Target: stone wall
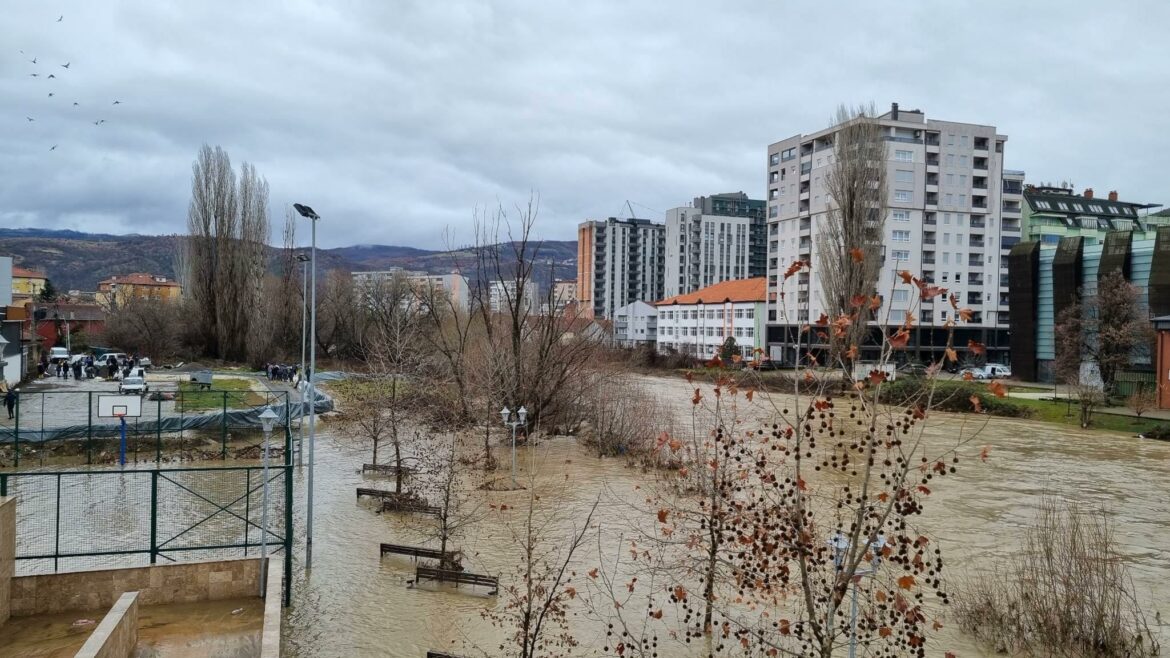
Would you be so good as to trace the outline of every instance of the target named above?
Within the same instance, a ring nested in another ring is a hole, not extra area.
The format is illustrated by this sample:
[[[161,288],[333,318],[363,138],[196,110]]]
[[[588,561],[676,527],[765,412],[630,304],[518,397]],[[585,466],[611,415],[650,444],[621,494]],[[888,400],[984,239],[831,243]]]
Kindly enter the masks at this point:
[[[11,611],[13,617],[71,611],[108,609],[126,592],[139,592],[138,603],[145,606],[175,603],[185,603],[254,596],[258,595],[261,570],[261,558],[182,563],[115,569],[24,576],[12,578]]]
[[[261,651],[260,658],[280,658],[281,640],[283,563],[281,557],[270,558],[265,591],[265,601]]]
[[[15,543],[16,499],[12,497],[0,497],[0,626],[9,618],[11,609],[10,599],[11,593],[11,581],[15,573]]]
[[[128,592],[121,595],[118,600],[89,637],[74,658],[130,658],[136,654],[138,638],[138,592]]]

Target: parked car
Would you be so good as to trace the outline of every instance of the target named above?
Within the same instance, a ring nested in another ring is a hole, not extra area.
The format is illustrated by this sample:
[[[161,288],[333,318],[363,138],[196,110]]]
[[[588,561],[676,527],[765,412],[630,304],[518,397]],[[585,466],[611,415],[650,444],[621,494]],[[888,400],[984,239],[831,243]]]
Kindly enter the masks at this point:
[[[925,365],[918,363],[912,363],[908,362],[902,364],[897,367],[897,371],[899,375],[918,377],[925,377],[928,373],[928,369]]]
[[[958,379],[968,379],[981,380],[986,379],[986,375],[981,367],[965,367],[958,371],[956,375]]]
[[[118,394],[129,395],[144,395],[148,392],[149,387],[144,377],[136,376],[129,376],[123,378],[119,384]]]
[[[152,368],[152,363],[149,357],[139,357],[138,362],[139,366],[148,370]]]
[[[70,354],[68,349],[64,347],[59,347],[55,346],[55,347],[50,348],[49,357],[50,362],[54,362],[55,363],[60,360],[64,360],[68,361],[70,357]]]

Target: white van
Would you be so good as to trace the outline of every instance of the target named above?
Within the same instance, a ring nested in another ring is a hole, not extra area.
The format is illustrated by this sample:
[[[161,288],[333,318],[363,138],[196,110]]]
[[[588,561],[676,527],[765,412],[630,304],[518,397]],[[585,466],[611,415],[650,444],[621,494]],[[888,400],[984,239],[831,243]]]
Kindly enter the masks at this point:
[[[982,368],[983,374],[983,378],[988,379],[1000,379],[1011,378],[1012,374],[1010,369],[1008,366],[1001,364],[987,364]]]
[[[55,347],[50,348],[49,359],[52,363],[63,359],[67,361],[71,355],[66,347]]]

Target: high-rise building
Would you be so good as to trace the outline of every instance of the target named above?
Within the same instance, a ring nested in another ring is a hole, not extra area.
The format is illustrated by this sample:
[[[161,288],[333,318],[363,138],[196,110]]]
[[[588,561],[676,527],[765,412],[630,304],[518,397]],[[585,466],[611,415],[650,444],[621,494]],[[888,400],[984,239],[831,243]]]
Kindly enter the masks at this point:
[[[406,303],[413,303],[431,298],[432,293],[445,293],[449,298],[453,309],[463,312],[470,310],[470,299],[469,284],[466,278],[457,272],[446,274],[431,274],[426,272],[412,271],[397,267],[393,267],[380,271],[363,271],[353,272],[351,277],[360,294],[367,295],[384,294],[378,289],[389,285],[397,277],[401,277],[415,295]]]
[[[664,293],[668,297],[688,293],[724,281],[765,276],[767,244],[766,243],[765,201],[750,199],[743,191],[695,198],[691,206],[670,209],[666,213],[666,239]]]
[[[890,319],[890,324],[900,324],[917,299],[916,292],[899,283],[898,271],[906,270],[957,295],[960,307],[973,310],[971,322],[958,322],[954,343],[965,359],[975,356],[965,352],[969,339],[986,344],[988,361],[1008,361],[1007,254],[1020,237],[1021,172],[1003,172],[1005,137],[993,126],[928,119],[921,110],[900,110],[896,103],[876,120],[887,143],[888,205],[883,209],[882,268],[876,291],[884,297],[875,317]],[[769,356],[790,362],[796,358],[801,326],[826,311],[819,279],[817,237],[824,229],[832,202],[826,180],[834,164],[835,126],[811,134],[797,135],[769,145],[767,153]],[[937,361],[946,345],[946,327],[956,311],[941,297],[921,306],[905,359]],[[783,297],[778,295],[786,268],[797,259],[811,262],[812,276],[803,271],[788,281]],[[862,358],[876,357],[877,343],[862,347]]]
[[[665,246],[665,226],[640,218],[620,219],[611,217],[605,220],[588,220],[578,226],[578,300],[584,315],[610,319],[616,309],[634,301],[656,301],[663,297],[663,262]]]

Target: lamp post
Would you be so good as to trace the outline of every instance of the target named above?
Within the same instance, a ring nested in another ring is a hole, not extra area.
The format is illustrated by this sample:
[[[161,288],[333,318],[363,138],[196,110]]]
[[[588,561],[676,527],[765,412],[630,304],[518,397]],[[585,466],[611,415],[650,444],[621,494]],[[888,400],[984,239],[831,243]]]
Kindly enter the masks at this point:
[[[851,615],[851,625],[849,639],[849,658],[856,658],[856,646],[858,583],[861,577],[874,575],[880,566],[881,558],[881,552],[887,543],[883,534],[878,534],[875,540],[868,545],[872,555],[871,566],[868,570],[858,570],[854,572],[852,580]],[[850,540],[839,532],[827,541],[834,552],[834,561],[835,567],[838,572],[842,569],[846,551],[850,546]],[[830,636],[832,619],[830,617]]]
[[[272,410],[271,406],[266,406],[264,410],[259,416],[262,425],[264,438],[263,442],[262,469],[263,484],[262,489],[261,537],[262,574],[260,585],[260,594],[264,597],[267,578],[267,546],[268,524],[269,494],[269,464],[270,438],[274,423],[278,419],[278,415]]]
[[[315,406],[316,398],[313,377],[315,373],[315,337],[317,308],[316,307],[316,225],[320,217],[312,208],[301,204],[293,204],[295,210],[303,217],[310,220],[312,227],[311,234],[310,283],[311,289],[310,293],[309,362],[306,372],[308,376],[307,388],[310,402],[309,415],[309,468],[307,476],[306,550],[305,568],[311,570],[313,531],[313,484],[315,445]]]
[[[517,421],[511,421],[512,412],[506,405],[500,412],[504,424],[511,427],[512,431],[512,483],[513,487],[517,487],[516,478],[516,436],[518,427],[526,424],[527,412],[526,408],[522,406],[516,411]]]
[[[302,344],[300,370],[302,381],[304,381],[306,369],[306,359],[308,320],[307,314],[308,304],[308,264],[311,258],[302,252],[296,256],[297,261],[301,263],[303,288],[302,303]],[[303,389],[301,395],[301,413],[298,419],[298,428],[299,432],[297,450],[297,466],[303,466],[304,428],[304,420],[305,411]]]

